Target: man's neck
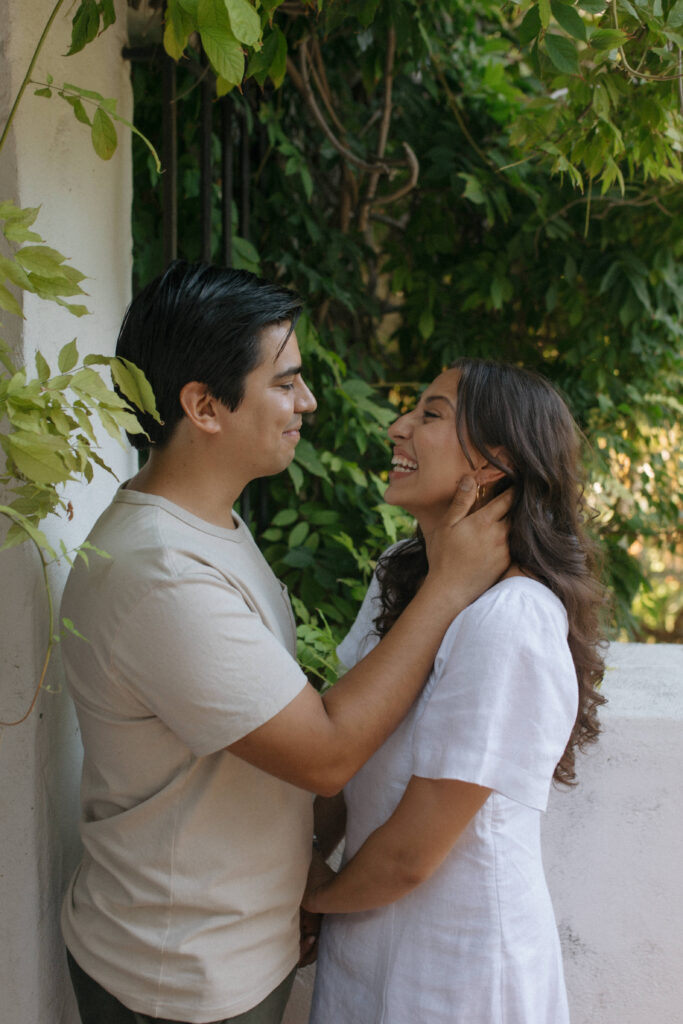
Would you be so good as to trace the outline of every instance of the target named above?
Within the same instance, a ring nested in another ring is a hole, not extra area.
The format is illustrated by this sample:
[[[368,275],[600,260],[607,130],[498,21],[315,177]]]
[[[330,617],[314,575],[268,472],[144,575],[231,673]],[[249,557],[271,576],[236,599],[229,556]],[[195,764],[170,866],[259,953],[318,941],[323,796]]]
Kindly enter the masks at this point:
[[[232,507],[242,490],[241,486],[231,488],[217,473],[209,471],[200,457],[190,457],[193,453],[168,446],[162,450],[151,450],[149,459],[141,469],[127,484],[128,489],[163,497],[208,523],[228,529],[235,529]]]

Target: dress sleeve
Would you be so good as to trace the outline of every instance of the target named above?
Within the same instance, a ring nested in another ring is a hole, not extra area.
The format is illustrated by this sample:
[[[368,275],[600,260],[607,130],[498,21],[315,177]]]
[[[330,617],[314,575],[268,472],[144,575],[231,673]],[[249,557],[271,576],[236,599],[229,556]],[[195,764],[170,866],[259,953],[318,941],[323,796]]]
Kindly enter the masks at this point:
[[[536,582],[511,580],[488,592],[455,619],[445,638],[436,659],[432,683],[413,738],[413,774],[421,777],[457,779],[488,787],[520,803],[545,811],[552,775],[568,741],[575,720],[578,698],[576,675],[567,642],[566,613],[557,598]]]
[[[196,574],[157,586],[132,608],[123,623],[113,646],[112,661],[116,680],[139,703],[140,715],[153,713],[200,757],[231,744],[278,714],[304,687],[307,679],[297,663],[238,592],[221,578]]]

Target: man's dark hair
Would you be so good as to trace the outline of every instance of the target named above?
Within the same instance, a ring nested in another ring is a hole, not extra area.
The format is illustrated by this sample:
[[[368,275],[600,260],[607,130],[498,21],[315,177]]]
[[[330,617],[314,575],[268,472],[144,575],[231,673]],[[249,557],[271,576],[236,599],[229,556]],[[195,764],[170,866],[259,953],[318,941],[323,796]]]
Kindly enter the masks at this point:
[[[226,269],[203,263],[190,263],[176,259],[164,272],[141,291],[127,309],[118,337],[116,354],[129,360],[143,370],[153,389],[163,426],[146,414],[138,413],[138,419],[149,436],[129,434],[129,439],[136,448],[163,446],[184,414],[179,399],[180,391],[187,382],[196,381],[205,384],[213,396],[234,411],[243,399],[246,377],[261,361],[261,331],[272,324],[290,323],[292,331],[302,310],[302,301],[295,293],[243,270]]]

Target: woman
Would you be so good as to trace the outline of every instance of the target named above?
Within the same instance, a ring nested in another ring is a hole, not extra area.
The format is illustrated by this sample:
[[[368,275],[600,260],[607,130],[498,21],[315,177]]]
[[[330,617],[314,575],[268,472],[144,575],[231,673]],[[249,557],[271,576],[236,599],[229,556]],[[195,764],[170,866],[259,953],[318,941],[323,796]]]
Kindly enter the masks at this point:
[[[386,502],[401,505],[418,520],[417,538],[389,549],[383,556],[355,624],[338,650],[343,663],[351,667],[389,628],[419,586],[427,568],[424,540],[440,517],[462,475],[474,476],[480,505],[511,484],[514,488],[509,539],[512,565],[502,579],[454,620],[441,646],[426,687],[403,723],[346,787],[346,846],[340,874],[312,872],[303,907],[325,915],[311,1024],[562,1024],[569,1020],[558,936],[541,863],[540,823],[551,781],[573,782],[575,748],[597,738],[596,707],[605,700],[595,690],[604,670],[598,647],[598,611],[603,594],[594,576],[591,549],[582,532],[582,492],[578,476],[578,432],[564,402],[545,380],[522,369],[479,360],[461,359],[429,385],[414,409],[389,428],[394,451]],[[319,806],[320,841],[330,849],[339,832],[339,803]]]

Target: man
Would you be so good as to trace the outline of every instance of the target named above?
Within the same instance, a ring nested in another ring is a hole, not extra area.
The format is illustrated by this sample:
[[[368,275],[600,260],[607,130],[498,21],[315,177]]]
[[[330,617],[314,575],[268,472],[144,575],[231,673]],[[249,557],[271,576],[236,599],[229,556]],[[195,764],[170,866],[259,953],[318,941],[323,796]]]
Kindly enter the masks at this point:
[[[232,507],[249,480],[284,470],[293,457],[303,416],[316,408],[303,377],[294,326],[302,306],[294,294],[245,272],[177,262],[134,300],[123,322],[117,352],[142,367],[154,389],[163,426],[145,417],[151,443],[148,463],[119,491],[90,534],[90,541],[113,557],[74,567],[64,593],[63,610],[88,641],[66,638],[63,653],[68,683],[77,707],[84,746],[82,835],[85,855],[65,898],[62,923],[83,1024],[140,1024],[154,1020],[275,1024],[281,1019],[298,955],[298,908],[310,859],[312,792],[335,794],[393,730],[415,699],[450,620],[500,575],[508,562],[502,502],[451,527],[469,509],[474,493],[462,494],[449,522],[428,539],[430,570],[418,595],[376,650],[321,699],[295,662],[295,626],[287,596]],[[490,551],[486,569],[473,569],[472,547]]]

